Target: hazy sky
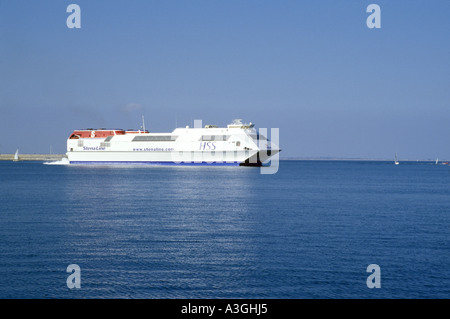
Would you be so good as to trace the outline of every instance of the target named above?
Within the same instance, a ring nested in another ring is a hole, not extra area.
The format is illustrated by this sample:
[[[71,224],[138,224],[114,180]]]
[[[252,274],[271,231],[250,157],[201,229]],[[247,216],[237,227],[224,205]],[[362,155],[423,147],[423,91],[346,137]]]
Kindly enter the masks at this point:
[[[17,148],[26,153],[65,153],[67,136],[75,129],[91,127],[124,128],[140,128],[141,115],[145,115],[146,128],[154,132],[166,132],[190,124],[196,119],[202,119],[204,124],[226,125],[234,118],[241,118],[261,128],[280,128],[281,157],[326,157],[393,158],[396,152],[400,159],[450,158],[450,0],[422,1],[277,0],[179,0],[131,1],[65,0],[44,1],[0,0],[0,153],[13,153]],[[81,29],[68,29],[66,7],[73,2],[81,7]],[[381,29],[368,29],[366,8],[373,2],[381,7]]]

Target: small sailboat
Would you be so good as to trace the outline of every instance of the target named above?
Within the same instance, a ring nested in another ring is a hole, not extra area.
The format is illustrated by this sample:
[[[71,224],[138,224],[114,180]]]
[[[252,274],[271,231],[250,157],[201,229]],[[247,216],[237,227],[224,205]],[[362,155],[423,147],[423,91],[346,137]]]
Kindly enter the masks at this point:
[[[399,164],[397,157],[397,154],[395,154],[395,160],[394,164],[396,165],[400,165]]]
[[[13,161],[19,161],[19,150],[17,149],[15,153]]]
[[[436,163],[437,166],[438,164],[438,159],[437,157],[435,164]]]

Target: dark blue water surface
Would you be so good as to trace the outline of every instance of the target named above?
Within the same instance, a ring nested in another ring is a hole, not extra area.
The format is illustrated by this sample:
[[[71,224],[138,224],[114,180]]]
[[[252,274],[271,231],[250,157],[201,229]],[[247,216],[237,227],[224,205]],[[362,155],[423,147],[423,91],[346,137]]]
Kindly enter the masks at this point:
[[[0,163],[0,298],[342,298],[450,298],[450,166],[421,162],[404,162],[397,166],[390,162],[348,161],[281,161],[279,171],[274,175],[261,175],[259,168],[234,167],[112,167],[45,165],[41,162],[4,162]],[[66,280],[69,275],[66,271],[69,264],[78,264],[81,270],[81,288],[68,289]],[[380,267],[381,288],[369,289],[366,284],[368,264],[376,264]]]

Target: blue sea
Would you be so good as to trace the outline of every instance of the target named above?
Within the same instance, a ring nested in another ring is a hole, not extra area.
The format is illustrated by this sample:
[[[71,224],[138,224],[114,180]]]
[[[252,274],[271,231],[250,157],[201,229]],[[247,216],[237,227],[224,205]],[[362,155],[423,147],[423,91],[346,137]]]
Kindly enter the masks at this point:
[[[402,162],[397,167],[393,162],[373,161],[281,161],[279,171],[272,175],[261,175],[259,168],[245,167],[86,166],[46,165],[41,162],[18,162],[0,161],[0,298],[26,299],[33,298],[149,298],[153,299],[194,298],[301,299],[450,298],[450,167],[429,162]],[[66,268],[74,263],[80,267],[80,288],[68,288],[67,279],[71,274]],[[371,264],[379,265],[378,280],[381,288],[369,288],[367,282],[372,273],[366,270]]]

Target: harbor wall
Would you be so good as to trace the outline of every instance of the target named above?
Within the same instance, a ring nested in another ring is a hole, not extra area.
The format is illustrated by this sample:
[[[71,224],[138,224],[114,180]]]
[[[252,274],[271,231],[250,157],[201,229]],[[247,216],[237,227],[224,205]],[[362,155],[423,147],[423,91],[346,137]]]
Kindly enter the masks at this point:
[[[44,161],[51,160],[55,161],[60,160],[67,157],[66,154],[19,154],[19,161]],[[12,161],[14,158],[14,154],[0,154],[0,160]]]

